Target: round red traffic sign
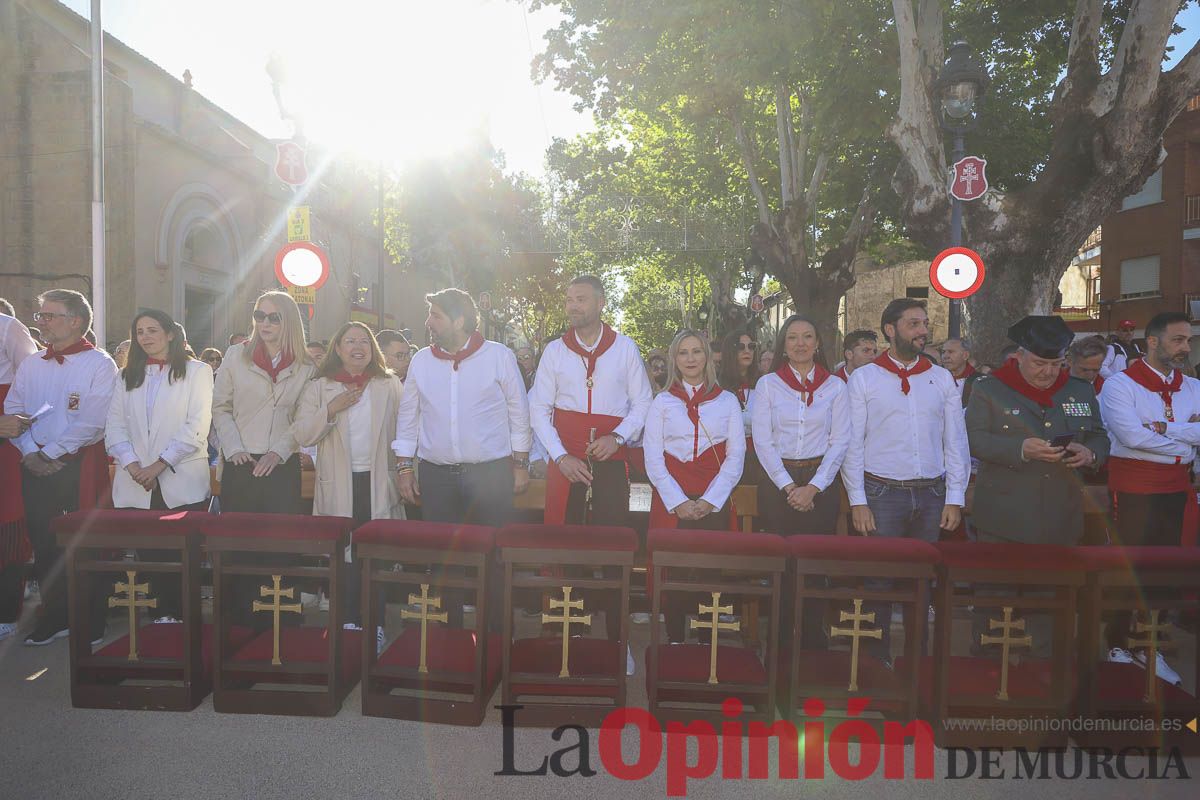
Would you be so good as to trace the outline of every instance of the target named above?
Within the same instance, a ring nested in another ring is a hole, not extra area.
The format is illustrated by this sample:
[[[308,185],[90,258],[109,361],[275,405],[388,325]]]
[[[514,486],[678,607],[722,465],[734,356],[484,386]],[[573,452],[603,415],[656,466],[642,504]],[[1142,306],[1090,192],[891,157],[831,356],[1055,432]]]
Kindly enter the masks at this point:
[[[283,246],[278,252],[275,259],[275,273],[282,285],[319,289],[330,275],[330,263],[328,257],[322,249],[313,243],[305,241],[297,241]]]
[[[930,283],[939,294],[952,299],[961,299],[973,295],[981,286],[985,277],[985,268],[983,260],[979,254],[970,248],[962,247],[953,247],[942,251],[931,263],[929,275]]]

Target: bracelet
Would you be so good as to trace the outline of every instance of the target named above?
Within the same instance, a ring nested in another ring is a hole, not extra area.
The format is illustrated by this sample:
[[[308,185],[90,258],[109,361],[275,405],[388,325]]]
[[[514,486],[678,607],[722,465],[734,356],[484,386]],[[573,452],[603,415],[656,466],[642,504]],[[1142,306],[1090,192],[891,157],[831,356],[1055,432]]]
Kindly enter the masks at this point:
[[[413,474],[415,470],[411,467],[401,467],[396,469],[397,475]]]
[[[513,456],[512,459],[513,465],[514,467],[528,469],[530,462],[529,457],[527,456],[520,458]]]

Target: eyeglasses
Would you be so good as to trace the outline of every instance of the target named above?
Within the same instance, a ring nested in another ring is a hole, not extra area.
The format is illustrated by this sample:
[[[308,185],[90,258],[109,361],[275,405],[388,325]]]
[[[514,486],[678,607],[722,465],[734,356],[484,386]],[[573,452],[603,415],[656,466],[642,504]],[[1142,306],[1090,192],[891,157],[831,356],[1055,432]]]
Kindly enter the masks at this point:
[[[68,313],[42,312],[41,311],[33,313],[32,317],[34,321],[43,324],[51,322],[56,318],[61,317],[65,318],[75,316],[75,315]]]
[[[277,312],[266,313],[259,310],[254,310],[252,316],[255,322],[260,324],[268,321],[272,324],[279,325],[282,320],[281,314]]]
[[[739,342],[735,344],[738,351],[753,351],[756,349],[756,345],[753,343]]]

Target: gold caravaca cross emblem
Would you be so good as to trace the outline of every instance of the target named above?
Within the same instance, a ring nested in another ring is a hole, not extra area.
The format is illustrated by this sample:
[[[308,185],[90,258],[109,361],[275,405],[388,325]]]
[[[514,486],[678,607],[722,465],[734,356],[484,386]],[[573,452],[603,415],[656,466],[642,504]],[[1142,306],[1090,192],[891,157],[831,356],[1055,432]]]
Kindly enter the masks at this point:
[[[1025,619],[1012,620],[1013,607],[1003,607],[1003,620],[988,619],[989,630],[1001,630],[1001,634],[997,636],[981,634],[979,643],[984,646],[998,644],[1002,645],[1000,685],[996,698],[1003,701],[1009,700],[1008,689],[1009,659],[1010,648],[1014,646],[1027,647],[1032,647],[1032,637],[1028,635],[1016,637],[1010,635],[1015,631],[1025,631]]]
[[[570,600],[572,586],[563,586],[563,600],[551,598],[549,602],[551,610],[562,609],[562,616],[558,617],[546,613],[542,613],[542,624],[562,623],[562,636],[561,665],[559,677],[570,677],[568,666],[569,648],[569,627],[571,623],[591,625],[592,614],[585,614],[578,616],[571,616],[571,610],[583,610],[583,600]]]
[[[428,625],[430,621],[448,623],[448,613],[444,611],[440,613],[430,613],[430,608],[437,609],[441,607],[441,598],[428,596],[429,584],[420,584],[421,595],[408,594],[408,604],[418,606],[419,612],[413,612],[406,609],[402,610],[401,617],[405,620],[419,620],[421,628],[418,672],[427,674],[427,637]]]
[[[302,613],[302,607],[300,603],[285,604],[281,602],[282,598],[293,599],[294,587],[281,589],[281,575],[272,575],[273,587],[260,586],[260,596],[273,598],[271,603],[252,601],[252,611],[256,613],[264,611],[269,611],[273,613],[273,648],[272,665],[281,665],[280,650],[281,612]]]
[[[123,607],[128,609],[129,624],[129,632],[128,636],[129,648],[127,659],[132,662],[138,661],[139,657],[137,649],[137,608],[156,608],[158,603],[157,598],[149,598],[137,599],[137,593],[147,594],[149,590],[149,583],[136,583],[136,571],[126,571],[127,581],[114,583],[114,591],[118,596],[108,596],[107,603],[109,608]],[[119,598],[121,594],[127,595],[124,599]]]
[[[840,622],[852,622],[852,627],[846,628],[830,626],[830,635],[834,637],[851,637],[851,659],[848,691],[854,692],[859,690],[857,679],[858,674],[860,651],[860,641],[864,638],[882,639],[882,628],[868,629],[862,627],[861,623],[875,623],[876,612],[862,613],[862,599],[855,598],[853,602],[853,612],[841,610],[838,618]]]
[[[1165,622],[1160,624],[1158,620],[1162,609],[1150,609],[1145,612],[1149,617],[1149,623],[1136,622],[1135,627],[1136,633],[1149,633],[1148,637],[1140,640],[1130,639],[1128,643],[1130,648],[1146,648],[1146,689],[1144,698],[1146,702],[1154,702],[1156,698],[1157,669],[1157,654],[1159,650],[1168,648],[1172,643],[1160,640],[1159,635],[1166,632],[1171,628],[1170,623]]]
[[[701,603],[698,607],[699,616],[709,615],[709,619],[705,620],[698,619],[689,621],[689,628],[698,630],[706,628],[711,631],[710,654],[710,671],[707,683],[714,685],[718,683],[717,672],[718,636],[720,630],[740,630],[740,622],[721,623],[719,619],[720,614],[732,614],[733,610],[732,604],[725,606],[720,605],[721,592],[711,592],[712,602],[711,606],[706,606]]]

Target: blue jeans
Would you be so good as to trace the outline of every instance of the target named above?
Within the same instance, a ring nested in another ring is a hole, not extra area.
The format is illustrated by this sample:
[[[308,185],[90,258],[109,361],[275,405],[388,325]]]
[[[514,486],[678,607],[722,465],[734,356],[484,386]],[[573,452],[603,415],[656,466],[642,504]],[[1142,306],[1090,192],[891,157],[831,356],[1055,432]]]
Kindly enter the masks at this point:
[[[867,504],[873,515],[876,528],[874,536],[912,538],[934,543],[938,541],[941,517],[945,503],[945,485],[943,480],[928,488],[904,488],[896,487],[865,477],[864,482]],[[883,631],[881,640],[868,639],[864,641],[868,653],[878,658],[890,658],[892,604],[885,602],[864,603],[865,610],[875,613],[875,624]],[[867,590],[884,591],[892,589],[893,582],[886,579],[874,579],[865,583]],[[926,609],[916,609],[913,624],[926,625]]]

